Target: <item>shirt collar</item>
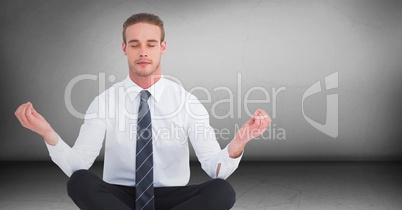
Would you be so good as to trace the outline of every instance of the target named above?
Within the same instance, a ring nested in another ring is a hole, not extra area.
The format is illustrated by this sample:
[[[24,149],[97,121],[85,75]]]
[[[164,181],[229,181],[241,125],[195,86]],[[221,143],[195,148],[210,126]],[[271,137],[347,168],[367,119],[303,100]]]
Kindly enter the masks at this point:
[[[166,82],[164,77],[165,76],[161,75],[161,78],[154,84],[150,87],[144,90],[148,90],[151,94],[151,95],[155,100],[157,102],[159,101],[162,95],[165,85]],[[143,89],[135,83],[133,82],[129,76],[127,76],[124,80],[123,82],[127,93],[130,98],[130,100],[134,100],[139,94]]]

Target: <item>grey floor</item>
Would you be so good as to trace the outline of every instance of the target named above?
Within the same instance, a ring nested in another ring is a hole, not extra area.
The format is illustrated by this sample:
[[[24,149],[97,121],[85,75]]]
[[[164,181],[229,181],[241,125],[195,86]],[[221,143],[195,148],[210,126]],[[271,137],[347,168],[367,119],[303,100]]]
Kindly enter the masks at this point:
[[[236,172],[228,179],[234,187],[237,193],[237,201],[233,209],[237,210],[266,209],[362,209],[402,209],[402,167],[399,162],[242,162]],[[20,210],[27,209],[33,210],[68,209],[78,209],[66,194],[65,185],[67,178],[52,162],[0,162],[1,171],[0,178],[0,209],[16,209]],[[190,183],[198,183],[209,179],[196,163],[192,163],[192,177]],[[101,176],[102,163],[98,162],[90,169]]]

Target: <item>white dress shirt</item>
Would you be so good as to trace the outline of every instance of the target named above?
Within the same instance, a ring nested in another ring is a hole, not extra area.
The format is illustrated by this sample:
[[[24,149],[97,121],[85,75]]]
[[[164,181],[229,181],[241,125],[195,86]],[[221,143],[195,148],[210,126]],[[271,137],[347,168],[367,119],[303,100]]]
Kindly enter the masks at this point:
[[[219,178],[226,179],[237,168],[241,158],[230,158],[226,146],[222,151],[216,139],[214,131],[210,126],[208,112],[196,97],[186,91],[179,85],[163,77],[147,90],[153,95],[148,100],[151,113],[152,125],[154,172],[154,187],[175,186],[185,186],[188,182],[190,177],[189,156],[189,138],[204,171],[212,178]],[[68,146],[60,137],[57,146],[47,145],[52,160],[69,176],[76,170],[90,168],[101,150],[105,138],[105,152],[103,178],[107,183],[129,186],[135,186],[137,122],[137,113],[139,108],[140,92],[142,88],[137,85],[128,77],[124,80],[115,84],[94,99],[86,113],[84,123],[81,127],[79,135],[73,147]],[[217,174],[217,165],[221,164],[219,174]]]

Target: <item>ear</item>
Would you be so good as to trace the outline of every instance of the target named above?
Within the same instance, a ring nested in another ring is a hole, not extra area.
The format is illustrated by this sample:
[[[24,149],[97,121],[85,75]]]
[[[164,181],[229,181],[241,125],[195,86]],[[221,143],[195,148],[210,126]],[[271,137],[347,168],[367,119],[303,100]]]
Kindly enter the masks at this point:
[[[127,55],[127,51],[126,50],[127,46],[125,42],[123,40],[122,45],[122,49],[125,55]]]
[[[161,46],[161,54],[164,54],[166,50],[166,41],[162,41]]]

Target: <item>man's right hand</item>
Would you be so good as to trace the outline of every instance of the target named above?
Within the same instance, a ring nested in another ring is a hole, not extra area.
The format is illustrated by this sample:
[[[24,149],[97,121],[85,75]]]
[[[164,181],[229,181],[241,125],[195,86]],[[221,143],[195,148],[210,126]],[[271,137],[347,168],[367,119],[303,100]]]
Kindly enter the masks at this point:
[[[44,118],[44,117],[37,112],[36,111],[33,107],[33,105],[29,102],[19,106],[15,113],[16,116],[20,122],[22,126],[33,131],[37,133],[43,137],[47,144],[54,146],[58,143],[58,136],[57,134],[50,125]]]

